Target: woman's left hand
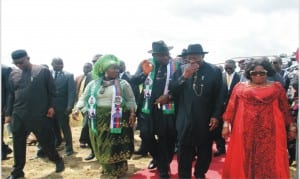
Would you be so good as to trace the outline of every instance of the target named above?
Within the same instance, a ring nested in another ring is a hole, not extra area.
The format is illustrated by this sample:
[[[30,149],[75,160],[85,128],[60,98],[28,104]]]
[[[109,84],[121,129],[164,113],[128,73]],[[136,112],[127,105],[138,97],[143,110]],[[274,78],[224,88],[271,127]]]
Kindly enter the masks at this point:
[[[218,119],[214,117],[211,117],[209,125],[209,131],[211,131],[215,129],[218,125]]]

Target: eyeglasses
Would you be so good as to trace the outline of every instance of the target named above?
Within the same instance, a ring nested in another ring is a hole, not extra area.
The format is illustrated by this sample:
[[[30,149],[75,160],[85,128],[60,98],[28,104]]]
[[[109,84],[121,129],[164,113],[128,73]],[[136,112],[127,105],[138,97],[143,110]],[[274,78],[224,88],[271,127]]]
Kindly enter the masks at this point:
[[[230,67],[226,67],[223,69],[228,70],[232,70],[234,69]]]
[[[267,71],[266,70],[262,71],[250,71],[250,75],[253,76],[259,76],[257,75],[261,76],[265,76],[267,73]]]
[[[278,62],[276,61],[272,61],[272,64],[278,64]]]

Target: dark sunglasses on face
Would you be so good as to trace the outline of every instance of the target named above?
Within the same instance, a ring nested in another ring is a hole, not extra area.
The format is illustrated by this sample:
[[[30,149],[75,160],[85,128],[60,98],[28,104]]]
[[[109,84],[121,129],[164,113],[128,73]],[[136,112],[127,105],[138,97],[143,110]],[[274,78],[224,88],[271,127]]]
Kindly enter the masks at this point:
[[[278,62],[274,61],[272,61],[272,64],[278,64]]]
[[[267,71],[266,70],[262,71],[250,71],[250,75],[253,76],[259,76],[257,75],[261,76],[265,76],[267,73]]]
[[[229,67],[225,67],[225,70],[233,70],[233,68]]]

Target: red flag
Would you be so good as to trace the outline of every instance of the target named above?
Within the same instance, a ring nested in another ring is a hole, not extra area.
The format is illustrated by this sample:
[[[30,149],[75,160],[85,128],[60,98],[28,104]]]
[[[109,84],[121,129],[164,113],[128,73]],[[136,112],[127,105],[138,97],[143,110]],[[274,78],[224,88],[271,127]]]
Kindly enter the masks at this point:
[[[295,57],[297,62],[299,63],[299,48],[297,48],[296,52],[295,56],[296,55]]]

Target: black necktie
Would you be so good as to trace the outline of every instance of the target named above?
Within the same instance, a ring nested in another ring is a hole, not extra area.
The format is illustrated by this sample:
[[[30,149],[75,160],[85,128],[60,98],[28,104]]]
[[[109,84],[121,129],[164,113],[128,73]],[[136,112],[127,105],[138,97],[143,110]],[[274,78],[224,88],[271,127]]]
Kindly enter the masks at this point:
[[[57,79],[58,75],[58,71],[55,71],[55,74],[54,79]]]

